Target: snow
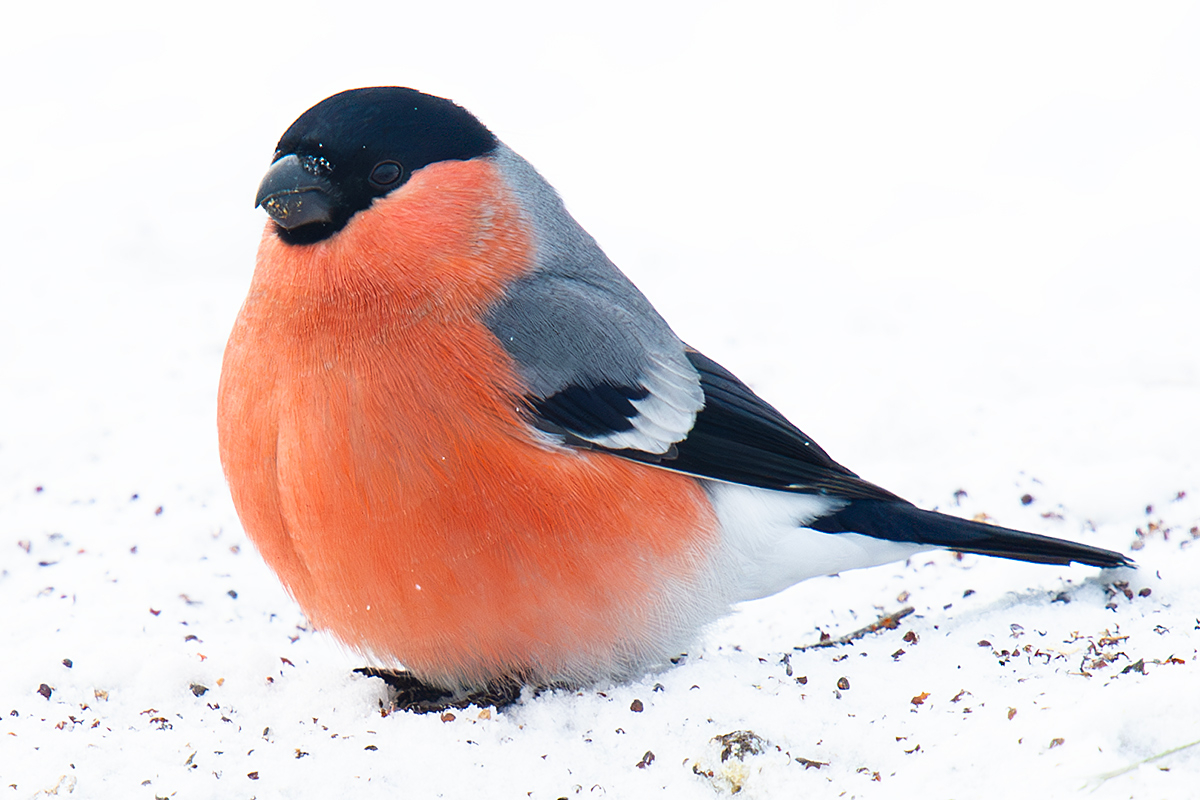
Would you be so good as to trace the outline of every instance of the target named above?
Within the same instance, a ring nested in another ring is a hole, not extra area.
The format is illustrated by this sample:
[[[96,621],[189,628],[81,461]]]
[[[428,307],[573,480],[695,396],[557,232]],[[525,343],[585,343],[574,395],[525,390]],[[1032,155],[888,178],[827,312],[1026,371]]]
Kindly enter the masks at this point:
[[[501,4],[205,4],[202,10],[123,0],[6,8],[4,161],[0,427],[0,796],[173,797],[722,797],[738,785],[744,797],[1184,797],[1195,793],[1200,741],[1200,556],[1190,531],[1200,524],[1200,194],[1200,8],[1193,3],[837,4]],[[447,717],[381,713],[382,683],[350,672],[362,663],[308,626],[240,531],[215,456],[215,388],[224,341],[247,286],[263,217],[251,200],[278,135],[305,108],[341,88],[382,83],[410,85],[461,101],[551,180],[577,216],[687,340],[739,374],[846,465],[917,503],[1126,551],[1136,543],[1137,572],[1034,566],[942,554],[804,583],[716,622],[681,663],[628,684],[543,693],[502,712],[471,707]],[[900,626],[833,648],[795,650],[908,607]],[[735,733],[760,753],[721,762],[720,736]]]

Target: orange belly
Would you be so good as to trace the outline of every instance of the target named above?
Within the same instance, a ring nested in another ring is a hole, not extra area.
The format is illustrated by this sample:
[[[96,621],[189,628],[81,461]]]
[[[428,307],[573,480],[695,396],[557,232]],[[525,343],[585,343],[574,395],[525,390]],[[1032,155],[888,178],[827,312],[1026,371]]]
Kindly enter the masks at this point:
[[[701,486],[693,479],[599,453],[565,450],[540,441],[523,417],[520,382],[502,346],[478,320],[490,297],[526,266],[518,256],[529,251],[504,204],[487,206],[486,198],[502,195],[475,166],[458,164],[438,175],[437,197],[453,196],[456,176],[468,201],[433,210],[403,193],[423,190],[417,179],[325,244],[290,249],[266,233],[251,291],[227,346],[219,400],[220,452],[237,510],[249,535],[313,623],[331,631],[346,643],[443,685],[478,685],[505,675],[536,681],[584,681],[616,675],[662,657],[701,621],[691,618],[706,589],[717,540],[717,522]],[[447,227],[474,232],[462,239],[429,240],[451,213],[474,214],[467,224]],[[406,226],[427,238],[400,248]]]

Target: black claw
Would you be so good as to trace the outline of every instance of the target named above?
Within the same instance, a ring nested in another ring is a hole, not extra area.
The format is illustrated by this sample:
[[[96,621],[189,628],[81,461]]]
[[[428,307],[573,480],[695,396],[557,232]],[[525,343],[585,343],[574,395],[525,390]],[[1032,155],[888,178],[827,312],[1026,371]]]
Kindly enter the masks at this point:
[[[423,714],[443,711],[452,708],[461,709],[472,705],[502,709],[515,703],[520,697],[523,683],[514,679],[508,678],[491,681],[485,689],[468,692],[455,692],[425,683],[406,671],[365,667],[353,669],[354,673],[381,679],[390,688],[392,709]]]

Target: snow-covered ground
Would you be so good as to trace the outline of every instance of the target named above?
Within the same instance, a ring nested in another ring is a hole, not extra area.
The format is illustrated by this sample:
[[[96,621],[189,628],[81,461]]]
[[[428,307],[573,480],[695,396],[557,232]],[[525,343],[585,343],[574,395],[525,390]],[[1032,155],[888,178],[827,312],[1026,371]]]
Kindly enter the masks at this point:
[[[718,797],[739,784],[745,797],[1191,797],[1200,779],[1199,745],[1200,716],[1200,234],[1200,8],[1194,3],[829,4],[594,4],[208,3],[14,3],[4,11],[0,338],[0,797],[463,797]],[[381,713],[382,683],[350,673],[361,662],[312,630],[246,541],[226,492],[215,449],[215,391],[223,343],[246,289],[264,216],[251,202],[278,135],[305,108],[338,89],[375,84],[406,84],[461,101],[552,180],[577,216],[687,340],[736,371],[847,466],[918,503],[1131,552],[1137,572],[1030,566],[943,554],[804,584],[717,623],[680,664],[631,684],[543,694],[502,712],[473,707],[444,717]],[[909,606],[899,626],[835,648],[795,650]],[[764,752],[723,762],[717,736],[751,730],[730,740]]]

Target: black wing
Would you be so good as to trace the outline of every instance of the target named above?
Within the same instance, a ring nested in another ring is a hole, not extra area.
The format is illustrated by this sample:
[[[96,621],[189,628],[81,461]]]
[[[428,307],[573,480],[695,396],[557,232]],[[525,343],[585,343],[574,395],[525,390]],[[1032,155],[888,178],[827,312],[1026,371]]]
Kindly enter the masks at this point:
[[[921,509],[887,491],[864,480],[833,460],[825,451],[733,375],[711,359],[689,348],[685,354],[700,376],[705,403],[688,435],[662,455],[634,449],[606,450],[617,455],[704,478],[796,493],[819,494],[850,501],[806,526],[827,533],[857,533],[880,539],[929,545],[965,552],[1041,563],[1067,564],[1073,561],[1105,568],[1136,566],[1125,556],[1102,548],[971,521]],[[628,411],[608,417],[612,409],[619,408],[629,389],[608,387],[590,391],[575,388],[570,401],[538,404],[542,426],[562,434],[565,427],[582,427],[582,416],[595,426],[604,419],[619,430]],[[590,443],[567,435],[567,440],[578,446],[595,447]]]
[[[705,403],[685,437],[665,453],[656,454],[634,449],[603,449],[617,455],[704,478],[792,492],[847,498],[864,498],[897,501],[899,497],[858,477],[855,473],[837,463],[816,443],[726,369],[698,351],[688,348],[685,355],[699,374]],[[582,417],[593,426],[603,422],[620,431],[629,423],[613,412],[629,399],[630,387],[604,387],[590,389],[572,387],[572,392],[560,394],[549,401],[531,400],[542,428],[567,433],[585,427]],[[567,436],[569,443],[579,446],[595,447],[594,443]],[[632,405],[623,416],[631,416]]]

